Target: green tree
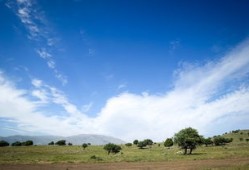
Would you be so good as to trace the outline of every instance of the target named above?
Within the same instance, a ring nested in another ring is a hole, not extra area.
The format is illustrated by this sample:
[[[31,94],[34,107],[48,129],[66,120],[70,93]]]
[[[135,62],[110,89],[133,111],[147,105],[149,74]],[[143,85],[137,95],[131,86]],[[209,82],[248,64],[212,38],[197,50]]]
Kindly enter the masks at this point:
[[[9,145],[9,143],[7,141],[1,140],[0,143],[0,147],[10,146]]]
[[[172,138],[167,138],[164,143],[165,148],[166,147],[170,147],[173,146],[173,142]]]
[[[174,136],[174,142],[178,144],[178,146],[180,146],[183,150],[184,148],[184,154],[187,154],[187,150],[189,149],[189,154],[192,154],[193,149],[197,148],[196,147],[196,146],[200,140],[200,136],[197,130],[190,127],[188,128],[186,128],[181,130],[177,133]]]
[[[88,148],[88,144],[84,143],[83,142],[82,146],[84,150],[87,146]]]
[[[66,140],[60,140],[58,141],[54,144],[61,146],[67,145],[66,144]]]
[[[122,148],[118,145],[111,143],[109,143],[105,145],[104,148],[108,153],[108,155],[111,153],[117,154],[116,153],[120,152],[120,151]]]
[[[137,139],[132,142],[134,143],[132,144],[137,145],[139,141]]]

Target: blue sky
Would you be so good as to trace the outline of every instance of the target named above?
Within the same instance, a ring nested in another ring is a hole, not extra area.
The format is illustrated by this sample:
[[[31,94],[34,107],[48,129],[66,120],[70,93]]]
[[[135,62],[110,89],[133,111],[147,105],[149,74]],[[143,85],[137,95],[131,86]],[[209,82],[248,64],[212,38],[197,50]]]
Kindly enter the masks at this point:
[[[248,129],[249,113],[249,19],[249,4],[247,0],[229,1],[197,1],[193,0],[187,1],[136,0],[132,1],[110,0],[68,0],[64,1],[34,0],[0,0],[0,112],[0,135],[5,136],[17,134],[45,135],[50,134],[69,136],[76,134],[89,133],[109,135],[129,141],[135,139],[151,138],[159,141],[171,136],[182,128],[190,126],[198,129],[201,134],[209,136],[236,129]]]

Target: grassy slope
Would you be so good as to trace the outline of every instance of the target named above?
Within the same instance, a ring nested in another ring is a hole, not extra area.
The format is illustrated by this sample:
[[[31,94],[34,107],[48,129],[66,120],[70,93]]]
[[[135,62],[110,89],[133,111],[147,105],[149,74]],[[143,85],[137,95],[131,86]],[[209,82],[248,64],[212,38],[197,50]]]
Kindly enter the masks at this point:
[[[223,134],[224,137],[229,138],[233,138],[233,143],[231,144],[237,145],[241,145],[242,143],[242,145],[246,143],[247,143],[249,144],[249,141],[247,142],[246,139],[249,139],[249,130],[239,130],[239,132],[235,133],[230,132],[228,133]],[[241,142],[241,138],[243,139]]]

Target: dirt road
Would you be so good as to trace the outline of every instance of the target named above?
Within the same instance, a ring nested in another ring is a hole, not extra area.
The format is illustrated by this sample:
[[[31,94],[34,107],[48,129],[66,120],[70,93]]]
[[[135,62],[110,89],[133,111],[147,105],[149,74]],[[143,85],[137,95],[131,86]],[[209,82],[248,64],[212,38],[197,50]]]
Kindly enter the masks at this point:
[[[48,169],[55,170],[156,170],[163,170],[167,169],[174,170],[183,170],[200,169],[221,168],[241,166],[245,166],[249,168],[249,158],[237,158],[233,159],[211,160],[200,160],[182,161],[178,161],[156,162],[135,162],[127,163],[129,162],[111,163],[95,163],[69,164],[35,164],[25,165],[21,164],[11,165],[0,165],[0,170],[50,170]]]

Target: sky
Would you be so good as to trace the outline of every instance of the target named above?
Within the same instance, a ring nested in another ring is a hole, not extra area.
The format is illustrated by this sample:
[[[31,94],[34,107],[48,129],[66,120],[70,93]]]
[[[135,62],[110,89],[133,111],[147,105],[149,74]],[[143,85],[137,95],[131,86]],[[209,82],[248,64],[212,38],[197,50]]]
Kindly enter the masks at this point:
[[[249,129],[249,1],[245,0],[200,0],[95,0],[0,0],[0,136],[21,135],[56,135],[67,136],[81,134],[99,134],[112,136],[128,141],[149,138],[155,141],[162,141],[171,136],[183,128],[190,127],[196,128],[201,134],[207,137],[239,129]]]

